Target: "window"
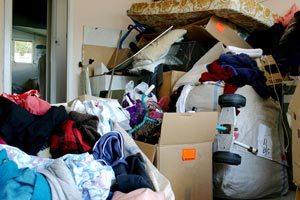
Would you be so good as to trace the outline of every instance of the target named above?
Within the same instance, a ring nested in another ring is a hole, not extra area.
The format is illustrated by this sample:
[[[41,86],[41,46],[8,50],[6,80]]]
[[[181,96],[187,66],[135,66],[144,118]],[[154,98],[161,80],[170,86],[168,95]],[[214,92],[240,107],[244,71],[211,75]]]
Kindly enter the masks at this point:
[[[28,41],[14,41],[14,61],[18,63],[32,63],[33,50],[32,45],[33,47],[32,42]]]

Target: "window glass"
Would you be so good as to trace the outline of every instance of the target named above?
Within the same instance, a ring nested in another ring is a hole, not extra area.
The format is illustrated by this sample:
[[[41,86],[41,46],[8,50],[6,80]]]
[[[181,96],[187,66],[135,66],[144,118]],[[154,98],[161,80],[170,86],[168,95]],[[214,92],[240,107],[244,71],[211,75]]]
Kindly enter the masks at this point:
[[[32,42],[28,41],[14,41],[14,61],[18,63],[32,63],[32,57],[33,53]]]

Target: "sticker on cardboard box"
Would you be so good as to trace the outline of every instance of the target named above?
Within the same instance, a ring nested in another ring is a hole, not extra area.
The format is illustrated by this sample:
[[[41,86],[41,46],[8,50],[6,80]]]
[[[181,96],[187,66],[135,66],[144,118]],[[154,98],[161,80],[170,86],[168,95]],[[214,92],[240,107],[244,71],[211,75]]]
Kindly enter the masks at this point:
[[[190,148],[188,149],[182,149],[182,159],[183,161],[190,160],[195,160],[196,158],[196,149],[194,148]]]
[[[225,29],[224,25],[222,24],[224,23],[218,22],[216,24],[216,28],[219,32],[223,33]]]
[[[271,134],[271,129],[265,125],[264,124],[260,124],[259,126],[258,143],[258,156],[273,160],[272,150],[273,144]]]

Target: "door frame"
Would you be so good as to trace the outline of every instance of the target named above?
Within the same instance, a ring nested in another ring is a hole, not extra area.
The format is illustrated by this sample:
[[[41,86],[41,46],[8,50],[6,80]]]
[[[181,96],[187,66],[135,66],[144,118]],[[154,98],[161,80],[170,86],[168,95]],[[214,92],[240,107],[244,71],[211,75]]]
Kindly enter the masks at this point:
[[[12,89],[12,79],[11,60],[11,51],[12,31],[12,13],[13,7],[12,0],[4,0],[4,52],[3,81],[3,91],[6,93],[11,93]]]
[[[3,92],[8,93],[12,93],[12,71],[11,66],[12,30],[13,3],[12,0],[4,0],[4,50],[3,83]],[[52,26],[56,25],[55,24],[55,20],[51,20],[56,13],[54,5],[56,0],[48,0],[48,16],[51,15],[51,18],[47,17],[47,30],[49,34],[47,36],[47,44],[48,48],[47,53],[47,70],[46,75],[47,79],[46,84],[46,100],[52,103],[50,100],[52,100],[55,92],[56,92],[56,88],[51,88],[52,82],[56,81],[55,77],[50,76],[55,69],[50,68],[54,66],[50,63],[56,63],[52,60],[56,58],[51,55],[51,51],[53,48],[53,44],[55,39],[53,36]],[[66,37],[67,47],[67,56],[66,60],[67,64],[66,83],[66,98],[70,97],[70,86],[69,81],[71,78],[70,68],[71,66],[73,52],[72,47],[73,34],[71,34],[73,26],[72,14],[73,4],[71,0],[67,0],[67,33]]]

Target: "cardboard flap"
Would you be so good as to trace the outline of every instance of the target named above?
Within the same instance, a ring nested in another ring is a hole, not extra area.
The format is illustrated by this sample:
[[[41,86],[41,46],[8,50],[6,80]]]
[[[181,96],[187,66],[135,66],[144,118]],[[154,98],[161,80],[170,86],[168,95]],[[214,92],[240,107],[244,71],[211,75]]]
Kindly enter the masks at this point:
[[[135,141],[137,145],[148,158],[153,164],[155,158],[156,152],[156,145],[153,145],[138,141],[135,140]]]
[[[187,38],[192,41],[197,41],[201,43],[202,44],[212,46],[214,45],[219,41],[209,33],[203,26],[195,25],[190,25],[186,27],[187,33]]]
[[[217,16],[212,16],[206,27],[206,30],[213,36],[218,40],[220,41],[226,45],[230,45],[238,47],[247,49],[252,48],[249,44],[238,35],[236,31],[231,28],[231,27],[227,25],[225,21],[220,18],[216,17]]]
[[[295,90],[294,95],[293,95],[289,105],[289,111],[292,112],[292,113],[290,113],[293,118],[293,113],[294,113],[298,114],[299,115],[300,113],[297,113],[297,110],[300,110],[300,83],[299,81]]]
[[[162,145],[188,144],[192,144],[206,142],[213,142],[215,135],[215,128],[217,124],[218,112],[197,112],[195,113],[164,113],[161,132],[160,140],[159,144]]]

